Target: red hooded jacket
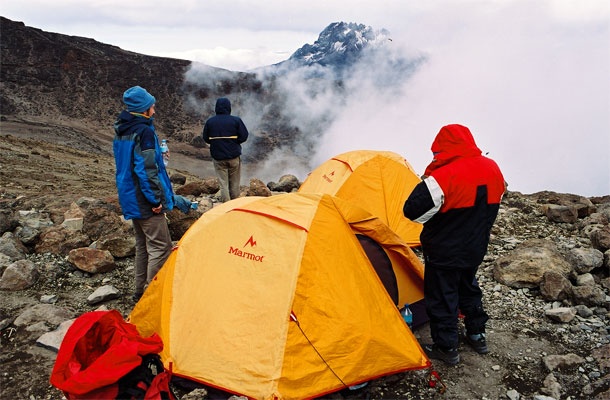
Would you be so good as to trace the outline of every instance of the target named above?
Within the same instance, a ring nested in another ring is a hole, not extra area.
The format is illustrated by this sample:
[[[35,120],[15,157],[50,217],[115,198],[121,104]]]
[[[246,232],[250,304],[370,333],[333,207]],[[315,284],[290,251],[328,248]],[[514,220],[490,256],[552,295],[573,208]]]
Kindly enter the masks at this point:
[[[496,218],[505,188],[504,178],[497,164],[489,158],[482,156],[469,129],[464,126],[455,124],[443,126],[430,147],[435,157],[426,169],[424,180],[418,184],[404,204],[403,211],[407,218],[425,224],[420,237],[425,260],[439,267],[454,268],[465,268],[479,266],[487,250],[491,229]]]

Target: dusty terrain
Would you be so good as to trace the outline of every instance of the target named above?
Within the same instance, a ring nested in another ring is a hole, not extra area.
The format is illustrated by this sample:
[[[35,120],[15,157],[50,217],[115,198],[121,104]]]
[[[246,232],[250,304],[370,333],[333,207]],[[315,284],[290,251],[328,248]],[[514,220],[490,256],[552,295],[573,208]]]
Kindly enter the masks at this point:
[[[550,373],[543,363],[544,356],[574,353],[584,358],[587,362],[571,369],[554,373],[561,386],[561,399],[608,398],[607,378],[605,387],[589,388],[601,366],[590,354],[601,343],[594,343],[573,324],[557,324],[544,316],[545,303],[535,290],[517,290],[499,285],[492,277],[492,263],[496,256],[507,253],[504,239],[496,228],[488,256],[480,269],[479,279],[485,294],[486,307],[491,317],[488,328],[490,353],[484,356],[478,355],[465,345],[460,346],[462,360],[459,365],[450,367],[436,361],[432,364],[446,387],[444,394],[440,392],[440,383],[434,389],[428,386],[429,371],[413,371],[371,381],[367,387],[355,393],[343,391],[328,398],[413,399],[530,399],[543,394],[544,381]],[[99,198],[115,197],[113,162],[106,144],[76,137],[80,143],[77,147],[65,146],[67,135],[53,135],[52,131],[32,133],[32,128],[4,120],[0,135],[0,208],[8,203],[16,205],[20,210],[43,209],[60,215],[70,203],[83,196]],[[41,295],[54,294],[60,298],[56,304],[80,313],[95,309],[84,300],[107,279],[124,294],[121,298],[107,302],[105,307],[116,309],[126,316],[133,306],[130,296],[132,259],[119,260],[119,267],[110,273],[88,277],[75,273],[75,269],[61,257],[44,254],[31,254],[30,258],[40,265],[44,272],[36,284],[29,289],[11,292],[2,291],[0,305],[0,320],[14,318],[29,305],[38,303]],[[54,363],[55,353],[34,343],[43,332],[10,325],[1,331],[0,342],[1,352],[0,399],[60,399],[63,395],[49,384],[49,375]],[[517,193],[509,193],[502,208],[520,208],[519,214],[502,212],[496,225],[517,240],[540,236],[541,230],[535,228],[550,224],[527,197]],[[557,225],[550,228],[558,237],[569,237],[574,234],[568,227]],[[426,325],[415,332],[421,343],[429,343],[428,330]],[[200,162],[202,170],[207,171],[203,161],[183,161],[190,168]],[[181,397],[187,391],[176,387],[176,391]],[[604,322],[608,328],[607,309]],[[604,343],[608,343],[607,330]]]

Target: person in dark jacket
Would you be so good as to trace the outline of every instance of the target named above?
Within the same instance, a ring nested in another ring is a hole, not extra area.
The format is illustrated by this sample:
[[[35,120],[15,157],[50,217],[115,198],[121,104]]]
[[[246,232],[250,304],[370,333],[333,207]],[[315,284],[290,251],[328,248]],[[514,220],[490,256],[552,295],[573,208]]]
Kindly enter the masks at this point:
[[[155,98],[141,86],[135,86],[126,90],[123,95],[123,101],[126,107],[118,116],[114,124],[115,136],[113,142],[113,147],[116,169],[116,184],[121,208],[125,219],[132,220],[136,240],[135,271],[135,293],[133,297],[136,302],[141,297],[147,285],[163,265],[170,254],[173,246],[164,212],[174,209],[174,195],[170,180],[164,164],[158,138],[153,123],[153,116],[155,112]]]
[[[433,344],[423,346],[429,358],[438,359],[452,365],[457,364],[460,359],[458,351],[458,316],[460,311],[464,316],[465,340],[480,355],[488,352],[485,329],[488,318],[482,303],[482,293],[476,278],[478,267],[486,254],[491,230],[497,216],[501,200],[506,188],[503,175],[494,161],[482,155],[469,129],[464,126],[455,124],[444,126],[438,133],[431,147],[434,158],[426,169],[423,179],[414,189],[404,204],[403,211],[406,218],[424,224],[420,237],[425,262],[424,285],[424,295]]]
[[[214,162],[214,167],[220,183],[221,197],[223,202],[239,197],[240,193],[241,165],[241,144],[247,140],[249,134],[247,129],[241,118],[231,115],[231,104],[229,98],[217,98],[215,109],[216,115],[207,120],[202,133],[204,141],[210,145],[210,152]]]

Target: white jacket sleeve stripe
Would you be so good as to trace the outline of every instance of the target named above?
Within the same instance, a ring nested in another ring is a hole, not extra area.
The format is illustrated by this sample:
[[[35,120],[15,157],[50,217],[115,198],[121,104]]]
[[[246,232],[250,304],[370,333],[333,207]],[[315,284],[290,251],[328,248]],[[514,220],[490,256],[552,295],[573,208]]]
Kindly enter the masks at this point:
[[[432,200],[435,206],[421,216],[416,219],[415,222],[424,223],[431,219],[440,209],[443,204],[444,200],[444,194],[440,186],[434,177],[427,177],[424,181],[430,193]]]

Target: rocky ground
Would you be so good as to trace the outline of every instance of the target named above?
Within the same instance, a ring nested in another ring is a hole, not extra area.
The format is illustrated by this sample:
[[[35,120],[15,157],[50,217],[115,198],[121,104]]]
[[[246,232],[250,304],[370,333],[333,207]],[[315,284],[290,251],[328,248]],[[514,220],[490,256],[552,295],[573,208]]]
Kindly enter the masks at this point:
[[[610,399],[610,328],[607,248],[601,251],[603,261],[592,266],[589,271],[569,276],[575,285],[576,275],[590,275],[603,298],[583,305],[569,296],[552,300],[545,299],[549,294],[538,285],[509,284],[498,273],[498,259],[512,256],[529,239],[542,239],[555,244],[560,254],[568,254],[576,249],[592,250],[591,234],[582,221],[595,217],[607,228],[610,215],[610,197],[592,199],[591,214],[574,222],[550,222],[545,204],[560,196],[550,193],[527,195],[510,191],[503,201],[488,253],[480,269],[479,280],[485,295],[485,305],[491,317],[488,327],[489,355],[478,355],[465,345],[460,345],[461,361],[456,367],[434,362],[433,368],[441,379],[433,388],[429,384],[430,371],[412,371],[375,380],[357,392],[342,391],[327,397],[335,399],[546,399]],[[96,288],[109,283],[119,290],[119,296],[100,305],[117,310],[127,317],[134,304],[131,300],[133,260],[130,256],[116,260],[117,266],[111,272],[95,274],[83,273],[61,255],[31,252],[26,256],[41,272],[34,285],[22,290],[2,290],[0,304],[0,363],[0,397],[4,399],[60,399],[63,395],[49,384],[49,376],[57,353],[36,343],[45,332],[53,331],[62,320],[42,320],[24,315],[44,299],[54,298],[54,305],[75,315],[98,308],[100,304],[92,305],[86,300]],[[115,196],[112,158],[100,145],[68,147],[60,140],[37,140],[16,127],[3,123],[0,138],[0,209],[3,218],[8,214],[44,209],[55,223],[59,223],[70,204],[83,197],[110,199]],[[213,398],[219,393],[200,391],[189,393],[183,388],[175,387],[179,398]],[[574,310],[563,322],[548,315],[550,309]],[[430,342],[427,326],[414,331],[421,343]],[[9,260],[0,258],[0,274],[4,271]],[[181,171],[190,180],[193,176],[189,172]]]

